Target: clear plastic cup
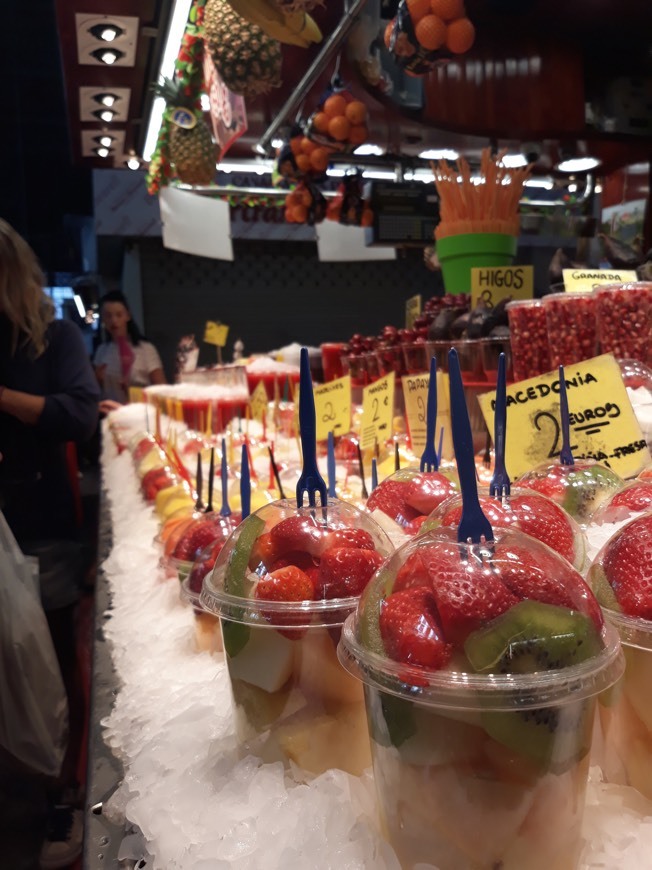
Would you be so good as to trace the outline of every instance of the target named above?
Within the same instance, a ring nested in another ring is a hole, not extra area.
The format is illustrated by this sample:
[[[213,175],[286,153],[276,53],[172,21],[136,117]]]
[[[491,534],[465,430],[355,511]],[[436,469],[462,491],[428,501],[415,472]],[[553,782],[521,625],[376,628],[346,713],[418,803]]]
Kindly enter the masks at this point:
[[[338,651],[341,663],[364,684],[377,795],[382,827],[403,868],[427,865],[441,870],[567,870],[577,867],[582,846],[581,829],[597,696],[618,681],[624,667],[617,631],[601,622],[599,607],[581,578],[562,557],[514,530],[497,534],[494,541],[482,545],[457,544],[456,533],[446,529],[414,539],[396,552],[370,583],[356,613],[347,619]],[[537,589],[546,579],[555,586],[557,601],[568,600],[573,608],[545,603],[546,596],[540,588],[538,601],[504,599],[496,617],[484,621],[480,613],[497,613],[497,582],[507,585],[521,558],[528,560],[522,582],[534,576]],[[419,584],[417,561],[430,554],[429,585]],[[447,604],[457,606],[457,617],[446,607],[446,586],[438,583],[458,584]]]
[[[480,342],[482,366],[486,379],[493,385],[497,379],[499,357],[501,353],[505,353],[506,377],[509,382],[514,378],[513,371],[511,345],[509,337],[502,338],[500,337],[489,336],[479,340]]]
[[[597,306],[595,294],[588,292],[553,293],[542,299],[546,318],[551,368],[556,368],[560,365],[571,365],[594,357],[597,353]]]
[[[514,378],[518,381],[528,379],[545,373],[551,370],[550,354],[545,310],[541,300],[518,300],[509,303],[506,307],[509,322]]]
[[[356,607],[361,587],[392,550],[389,539],[370,517],[343,502],[329,501],[326,511],[305,507],[297,510],[295,502],[282,500],[263,507],[241,523],[218,556],[213,572],[205,578],[200,600],[204,609],[220,617],[224,648],[232,692],[237,736],[244,752],[254,752],[266,761],[282,761],[315,775],[334,767],[358,775],[371,763],[362,686],[340,666],[336,652],[344,620]],[[311,592],[312,598],[283,600],[283,581],[289,577],[287,589],[295,596]],[[364,562],[367,577],[351,564]]]
[[[415,535],[430,512],[460,489],[455,469],[443,468],[436,472],[421,472],[418,467],[401,469],[385,478],[370,495],[365,507],[389,534]]]
[[[605,286],[594,289],[597,305],[598,334],[602,353],[611,353],[618,359],[635,359],[647,365],[652,364],[652,282],[636,282],[626,284]]]
[[[581,461],[568,466],[559,463],[543,464],[522,475],[518,480],[519,486],[539,492],[547,496],[560,505],[575,519],[581,524],[588,523],[596,511],[616,492],[624,487],[624,480],[609,468],[599,463],[588,461]]]

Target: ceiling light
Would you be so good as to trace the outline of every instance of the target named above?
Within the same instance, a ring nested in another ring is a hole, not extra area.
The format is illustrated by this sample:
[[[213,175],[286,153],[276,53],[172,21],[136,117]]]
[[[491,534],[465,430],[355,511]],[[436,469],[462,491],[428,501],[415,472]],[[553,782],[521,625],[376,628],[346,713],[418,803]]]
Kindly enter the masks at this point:
[[[204,112],[210,112],[210,99],[207,93],[202,93],[200,98],[201,110]]]
[[[264,163],[260,162],[244,163],[239,164],[233,163],[221,163],[217,165],[218,171],[227,172],[255,173],[259,175],[268,174],[272,174],[273,170],[273,161],[267,161]]]
[[[540,188],[548,190],[552,190],[554,185],[551,179],[541,178],[532,178],[525,181],[525,186],[533,188]]]
[[[602,185],[599,183],[598,182],[595,186],[595,193],[598,194],[602,192]]]
[[[271,147],[275,149],[279,149],[283,146],[284,142],[284,140],[280,138],[273,138],[271,141]]]
[[[104,24],[97,24],[89,28],[89,32],[97,39],[107,42],[111,42],[125,33],[124,29],[114,24]]]
[[[346,173],[344,169],[328,168],[326,174],[331,177],[344,177]]]
[[[529,163],[524,154],[505,154],[501,159],[502,164],[507,168],[513,168],[524,167]]]
[[[105,158],[109,156],[109,149],[105,147],[100,147],[92,150],[98,155],[96,156],[102,157],[100,158]]]
[[[125,53],[117,49],[103,49],[99,48],[90,53],[94,57],[98,60],[108,65],[111,65],[125,56]]]
[[[557,170],[564,172],[582,172],[591,170],[598,166],[600,161],[596,158],[587,156],[588,157],[579,157],[564,159],[557,166]]]
[[[98,103],[104,106],[108,107],[112,107],[119,98],[118,96],[112,93],[101,93],[93,96],[93,100]]]
[[[101,110],[97,110],[91,113],[93,116],[101,120],[106,123],[111,122],[117,113],[115,111],[108,109]]]
[[[102,146],[107,148],[111,146],[112,142],[114,141],[114,137],[108,135],[104,135],[99,137],[94,137],[94,141],[98,142]]]
[[[353,154],[360,156],[380,156],[384,153],[384,149],[382,149],[379,145],[371,143],[367,143],[359,146],[354,150]]]
[[[458,152],[452,149],[429,149],[419,153],[418,158],[430,160],[456,160],[460,156]]]
[[[373,179],[380,180],[396,180],[396,175],[394,171],[376,171],[371,170],[362,172],[363,178]]]
[[[135,155],[130,157],[127,161],[127,167],[131,170],[136,170],[140,169],[140,161]]]
[[[639,174],[648,173],[650,168],[650,163],[635,163],[625,168],[626,174]]]
[[[567,189],[569,193],[575,193],[577,190],[577,185],[576,183],[572,183],[568,185]]]
[[[76,306],[80,318],[85,318],[86,314],[86,309],[80,295],[78,294],[74,294],[74,302]]]

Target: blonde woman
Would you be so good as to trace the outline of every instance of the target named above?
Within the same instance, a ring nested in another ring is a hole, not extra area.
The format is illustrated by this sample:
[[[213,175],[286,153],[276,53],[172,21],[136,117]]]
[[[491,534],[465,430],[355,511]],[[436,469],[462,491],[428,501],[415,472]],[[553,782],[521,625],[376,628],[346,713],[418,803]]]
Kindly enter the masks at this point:
[[[58,794],[51,795],[50,829],[42,857],[48,867],[67,866],[81,850],[81,814],[60,805],[61,790],[74,784],[74,770],[80,746],[84,710],[76,679],[76,663],[74,614],[83,568],[77,536],[75,506],[66,461],[66,442],[87,440],[97,425],[99,390],[79,329],[70,321],[54,321],[52,307],[43,290],[43,276],[31,247],[5,221],[0,221],[0,507],[23,551],[39,557],[42,600],[66,687],[70,710],[70,744],[61,775]],[[4,756],[0,752],[0,851],[7,866],[24,866],[15,841],[23,828],[3,812],[8,780]],[[37,812],[28,827],[23,851],[39,844]],[[24,778],[13,790],[24,795],[26,787]]]

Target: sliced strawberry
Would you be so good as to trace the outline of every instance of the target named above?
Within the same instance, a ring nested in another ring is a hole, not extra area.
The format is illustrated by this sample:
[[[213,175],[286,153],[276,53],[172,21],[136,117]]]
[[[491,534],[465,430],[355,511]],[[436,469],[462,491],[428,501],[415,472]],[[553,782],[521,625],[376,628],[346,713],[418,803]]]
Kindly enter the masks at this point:
[[[645,515],[629,523],[613,536],[605,547],[602,559],[602,567],[619,605],[627,615],[639,617],[648,620],[652,620],[652,515]]]
[[[308,553],[312,556],[320,556],[327,545],[327,532],[316,524],[314,520],[308,516],[297,515],[286,518],[273,527],[269,533],[277,551],[277,558],[290,551],[300,551]]]
[[[419,516],[421,512],[412,507],[407,503],[406,496],[408,489],[409,481],[399,481],[388,479],[380,484],[371,494],[367,502],[367,509],[370,513],[375,510],[380,510],[400,525],[406,525]]]
[[[407,484],[405,499],[408,505],[416,510],[421,514],[426,515],[430,513],[455,492],[456,488],[448,478],[437,472],[424,472],[417,475]]]
[[[573,564],[575,557],[575,530],[568,514],[557,504],[549,499],[532,494],[516,494],[510,500],[510,507],[520,529],[527,534],[546,544]]]
[[[262,565],[267,572],[279,557],[279,552],[269,532],[263,532],[256,540],[252,548],[248,564],[250,570],[256,572]]]
[[[519,599],[508,590],[487,563],[472,558],[464,559],[458,546],[452,541],[448,544],[440,544],[434,549],[425,548],[421,551],[424,564],[431,578],[432,588],[445,638],[456,646],[461,646],[470,632],[476,630],[514,605]]]
[[[372,536],[365,530],[351,527],[333,531],[328,538],[328,550],[336,547],[350,547],[369,550],[375,550],[375,545]]]
[[[445,641],[439,620],[433,593],[424,588],[416,588],[395,592],[382,602],[379,623],[382,640],[388,656],[396,661],[433,669],[441,669],[449,660],[452,653],[452,646]]]
[[[375,551],[346,547],[341,547],[328,550],[323,554],[319,567],[319,573],[315,591],[317,598],[333,599],[360,595],[375,572],[384,561],[383,557]]]
[[[609,504],[610,507],[626,507],[633,511],[646,511],[652,509],[652,482],[643,480],[636,482],[616,493],[612,498]]]
[[[173,553],[174,558],[184,561],[194,561],[202,550],[215,540],[220,533],[219,527],[211,520],[200,521],[183,536],[177,545]]]
[[[602,613],[590,589],[581,576],[570,564],[557,558],[551,553],[535,545],[527,546],[510,537],[506,537],[497,545],[496,554],[498,558],[502,552],[509,552],[509,558],[500,558],[500,579],[510,591],[520,599],[530,599],[543,603],[561,606],[584,613],[594,621],[599,630],[603,623]]]
[[[428,515],[424,515],[416,518],[407,526],[405,528],[405,532],[410,535],[417,535],[421,529],[421,528],[429,519]]]
[[[393,588],[393,592],[397,592],[407,589],[423,586],[431,586],[431,579],[427,568],[423,561],[419,551],[412,553],[397,572]]]
[[[552,499],[557,502],[563,500],[566,490],[566,484],[563,476],[558,474],[552,470],[545,476],[538,476],[534,473],[528,474],[519,479],[519,485],[540,493]]]
[[[290,551],[277,559],[269,566],[268,571],[273,572],[284,567],[292,565],[306,572],[310,569],[316,567],[314,559],[307,553],[300,551]]]
[[[195,562],[189,575],[188,584],[189,588],[194,592],[198,594],[202,591],[203,580],[206,575],[211,572],[214,567],[217,557],[224,546],[225,540],[220,538],[207,548]]]
[[[500,500],[488,495],[480,495],[479,499],[483,512],[492,525],[504,526],[509,524],[515,520],[510,514],[509,508],[505,507]],[[462,511],[462,507],[461,503],[456,500],[446,511],[445,504],[442,508],[443,514],[440,521],[440,525],[448,527],[457,527],[461,519]]]
[[[314,600],[314,586],[309,576],[302,570],[294,566],[286,566],[266,575],[257,582],[255,589],[255,597],[260,600],[293,602]]]

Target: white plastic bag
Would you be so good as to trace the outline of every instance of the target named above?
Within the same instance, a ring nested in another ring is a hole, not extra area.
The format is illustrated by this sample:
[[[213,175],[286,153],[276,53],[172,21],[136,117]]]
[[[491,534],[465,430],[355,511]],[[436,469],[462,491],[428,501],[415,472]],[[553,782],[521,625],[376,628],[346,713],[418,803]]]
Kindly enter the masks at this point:
[[[0,511],[0,747],[25,766],[38,773],[53,777],[59,774],[66,748],[68,733],[68,710],[65,690],[45,615],[40,602],[38,587],[38,567],[36,560],[28,559],[23,555],[4,517]]]

